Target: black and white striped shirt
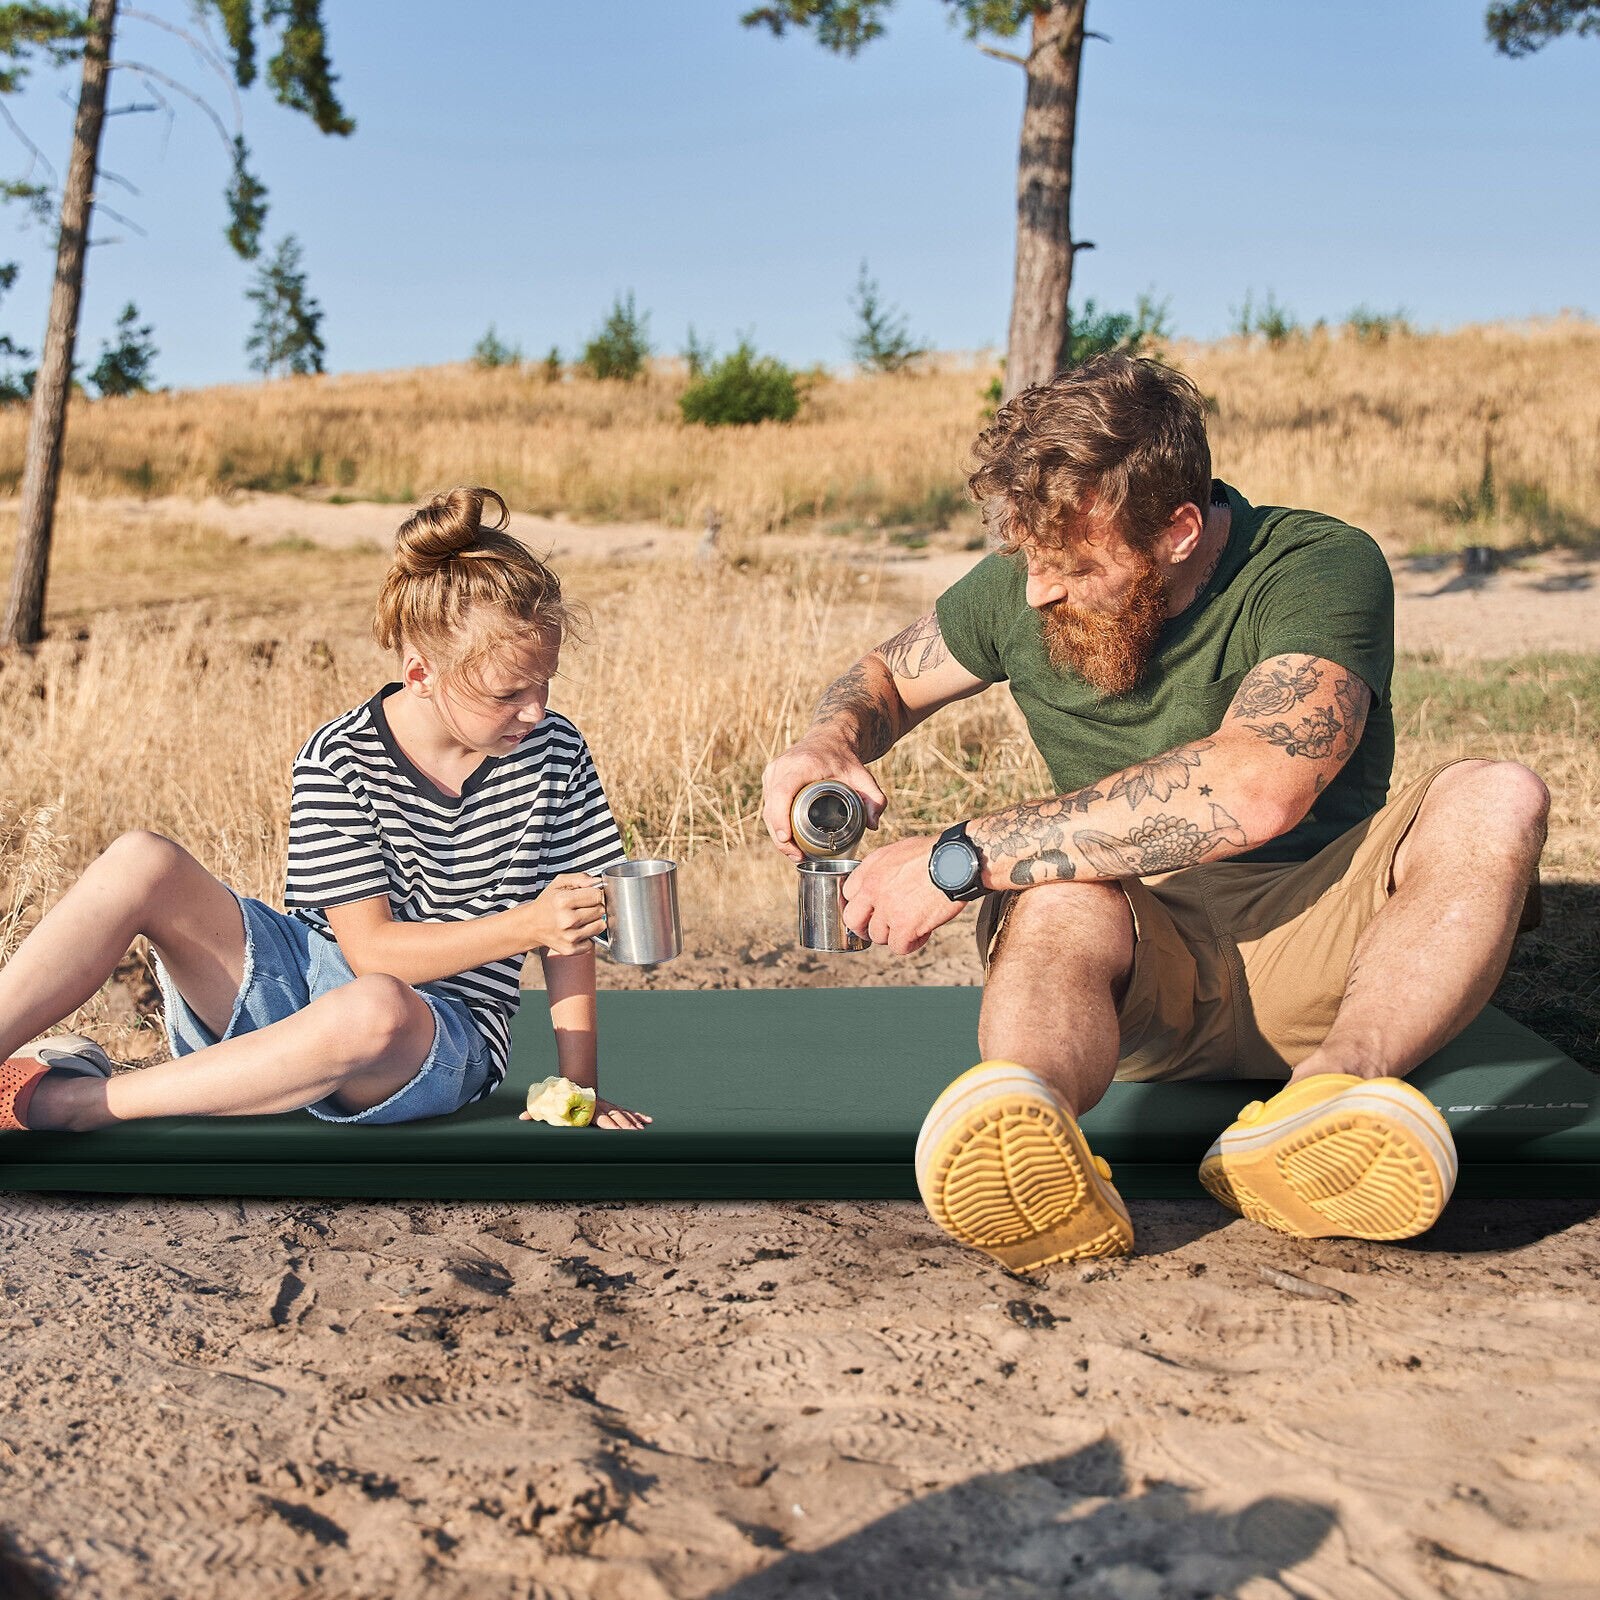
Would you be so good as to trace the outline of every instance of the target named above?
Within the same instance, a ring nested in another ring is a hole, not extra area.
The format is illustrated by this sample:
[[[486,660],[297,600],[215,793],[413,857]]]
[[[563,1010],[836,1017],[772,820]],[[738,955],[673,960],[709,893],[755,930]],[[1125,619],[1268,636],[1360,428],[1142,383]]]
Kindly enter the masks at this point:
[[[394,739],[382,702],[402,686],[392,683],[364,704],[325,724],[306,742],[294,765],[285,905],[317,933],[333,939],[325,909],[385,894],[396,921],[447,922],[483,917],[532,900],[560,873],[596,870],[626,857],[586,742],[569,719],[550,711],[508,755],[486,758],[454,797],[445,793],[411,763]],[[494,1069],[490,1090],[503,1080],[509,1053],[509,1022],[519,1005],[520,954],[421,987],[457,997],[467,1005],[488,1046]]]

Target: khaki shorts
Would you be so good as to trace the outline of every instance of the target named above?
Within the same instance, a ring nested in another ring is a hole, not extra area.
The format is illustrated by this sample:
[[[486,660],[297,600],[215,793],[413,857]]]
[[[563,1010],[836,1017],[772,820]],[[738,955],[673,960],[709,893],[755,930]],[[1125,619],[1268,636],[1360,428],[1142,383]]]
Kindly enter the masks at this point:
[[[1381,810],[1304,863],[1212,863],[1144,879],[1118,880],[1133,913],[1135,944],[1130,978],[1118,1012],[1121,1037],[1119,1081],[1284,1077],[1322,1042],[1338,1010],[1356,943],[1393,892],[1394,859],[1443,763],[1399,792]],[[987,971],[1019,890],[991,892],[980,904],[977,937]],[[1536,881],[1522,919],[1525,928],[1537,922]]]

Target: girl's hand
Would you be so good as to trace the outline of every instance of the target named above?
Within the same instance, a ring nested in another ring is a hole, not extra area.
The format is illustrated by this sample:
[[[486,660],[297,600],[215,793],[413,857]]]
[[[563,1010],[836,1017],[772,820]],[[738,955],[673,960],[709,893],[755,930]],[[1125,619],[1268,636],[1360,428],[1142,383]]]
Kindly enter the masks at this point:
[[[603,1099],[597,1098],[591,1126],[609,1129],[641,1129],[654,1119],[648,1115],[623,1108]]]
[[[603,892],[599,880],[585,873],[570,873],[557,876],[528,907],[533,932],[529,949],[542,949],[555,956],[570,956],[589,949],[592,937],[603,930],[605,921]]]

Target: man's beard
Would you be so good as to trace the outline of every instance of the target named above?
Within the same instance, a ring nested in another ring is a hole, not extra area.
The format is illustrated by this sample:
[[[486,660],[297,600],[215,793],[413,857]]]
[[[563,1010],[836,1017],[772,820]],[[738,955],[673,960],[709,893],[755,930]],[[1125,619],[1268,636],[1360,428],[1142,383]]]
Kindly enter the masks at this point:
[[[1140,681],[1165,622],[1168,597],[1160,566],[1152,559],[1144,557],[1144,568],[1118,612],[1105,613],[1059,601],[1043,609],[1041,617],[1043,640],[1050,664],[1058,670],[1076,673],[1107,697],[1125,694]]]

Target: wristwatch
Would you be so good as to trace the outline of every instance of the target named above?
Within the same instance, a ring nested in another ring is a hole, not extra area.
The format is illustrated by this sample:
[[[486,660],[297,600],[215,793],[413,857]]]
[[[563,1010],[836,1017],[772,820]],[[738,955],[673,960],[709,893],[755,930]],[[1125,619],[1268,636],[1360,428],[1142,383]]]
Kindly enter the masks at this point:
[[[978,850],[968,837],[968,823],[963,821],[948,829],[939,836],[930,855],[928,871],[932,883],[953,901],[964,902],[975,900],[987,891],[981,877],[982,863]]]

